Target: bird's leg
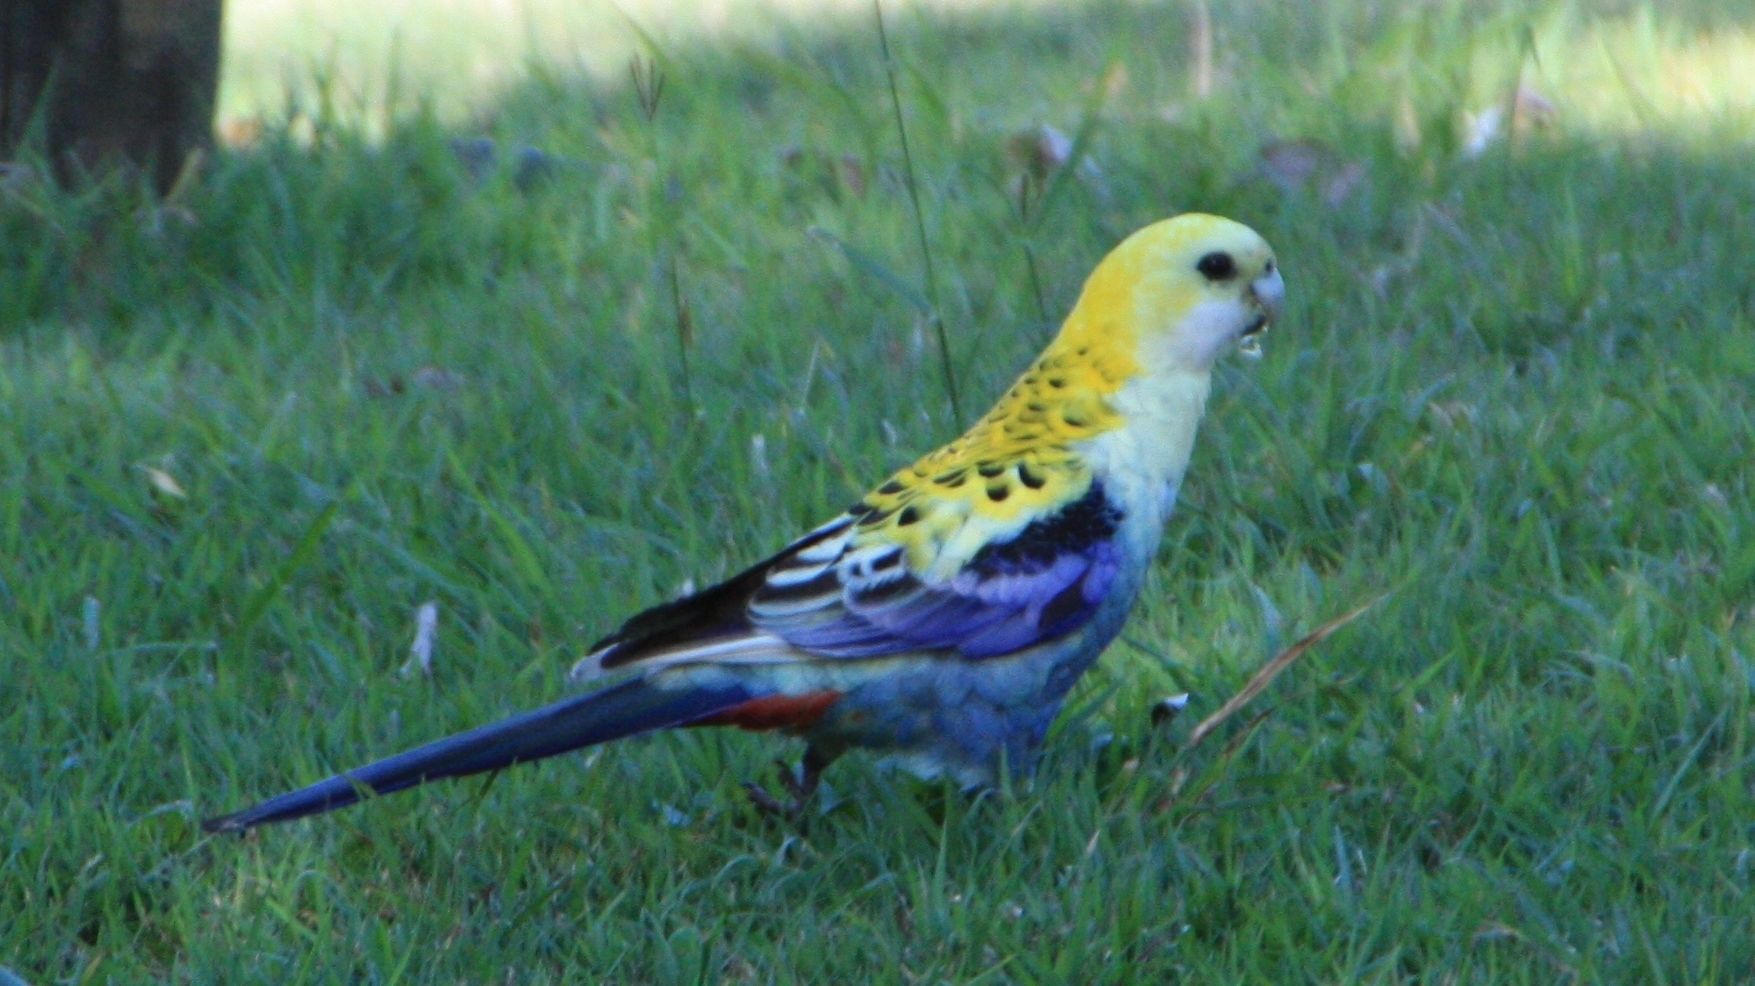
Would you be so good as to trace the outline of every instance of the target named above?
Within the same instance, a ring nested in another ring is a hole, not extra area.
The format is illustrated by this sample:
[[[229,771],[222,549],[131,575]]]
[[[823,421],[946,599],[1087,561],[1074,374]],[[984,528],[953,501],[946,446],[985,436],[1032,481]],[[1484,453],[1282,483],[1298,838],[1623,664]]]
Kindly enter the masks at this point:
[[[796,772],[783,760],[775,760],[780,787],[791,797],[784,803],[756,782],[746,782],[744,786],[753,804],[763,814],[795,821],[802,818],[809,801],[819,786],[822,774],[833,758],[812,745],[806,751]]]

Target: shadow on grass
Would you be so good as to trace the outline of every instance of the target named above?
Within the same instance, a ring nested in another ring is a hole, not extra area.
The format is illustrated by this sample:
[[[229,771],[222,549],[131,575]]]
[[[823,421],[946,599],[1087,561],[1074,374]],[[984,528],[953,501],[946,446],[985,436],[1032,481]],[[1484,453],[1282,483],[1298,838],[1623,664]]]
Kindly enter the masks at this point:
[[[1676,201],[1667,247],[1697,208],[1709,214],[1747,187],[1741,150],[1633,139],[1537,134],[1476,164],[1458,159],[1464,117],[1488,104],[1477,62],[1498,60],[1507,78],[1523,78],[1526,38],[1559,22],[1592,21],[1563,6],[1482,8],[1457,2],[1388,21],[1342,3],[1299,13],[1249,7],[1215,11],[1208,31],[1182,5],[1104,5],[1081,11],[891,15],[901,90],[931,239],[944,254],[952,285],[944,298],[924,299],[901,156],[873,24],[855,16],[784,29],[768,44],[655,51],[650,66],[663,80],[654,123],[646,121],[637,85],[570,78],[544,67],[482,109],[473,125],[446,126],[410,105],[384,141],[370,141],[324,112],[335,100],[317,90],[291,118],[247,125],[253,136],[212,161],[206,181],[161,206],[118,184],[64,195],[14,171],[0,198],[0,268],[8,285],[0,332],[78,326],[101,337],[232,316],[276,299],[318,299],[339,309],[367,308],[406,292],[515,274],[556,281],[589,259],[579,239],[645,260],[640,283],[660,289],[671,256],[688,272],[760,265],[734,247],[764,239],[771,255],[802,243],[807,228],[830,228],[862,253],[852,279],[876,283],[905,309],[935,303],[953,320],[979,315],[959,265],[998,239],[1028,253],[1036,322],[1051,322],[1083,264],[1134,225],[1190,207],[1225,212],[1379,262],[1405,254],[1418,209],[1439,207],[1463,230],[1475,223],[1552,239],[1556,191],[1573,211],[1565,236],[1589,235],[1599,192],[1615,201],[1661,192]],[[1668,33],[1722,30],[1736,23],[1718,6],[1701,2],[1657,14]],[[1504,332],[1506,346],[1524,347],[1558,330],[1564,311],[1535,314],[1529,330]],[[828,271],[840,252],[817,241]],[[1035,254],[1055,266],[1045,288]],[[1084,157],[1056,172],[1069,148]]]

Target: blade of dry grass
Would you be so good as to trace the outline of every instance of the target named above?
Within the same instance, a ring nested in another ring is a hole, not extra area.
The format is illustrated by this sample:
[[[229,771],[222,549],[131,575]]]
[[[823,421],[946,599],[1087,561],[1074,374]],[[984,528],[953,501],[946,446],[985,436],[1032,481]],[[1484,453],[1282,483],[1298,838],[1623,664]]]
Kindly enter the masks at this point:
[[[1289,667],[1313,648],[1387,598],[1386,594],[1372,599],[1322,625],[1269,660],[1222,706],[1195,726],[1180,752],[1184,758],[1264,691]],[[1169,794],[1157,804],[1157,811],[1167,810],[1179,801],[1192,771],[1185,764],[1172,771]],[[1245,728],[1228,744],[1219,756],[1218,764],[1228,763],[1242,747],[1243,743],[1268,716],[1264,712],[1252,718]],[[1207,784],[1192,794],[1193,800],[1199,800],[1211,787]]]
[[[1382,601],[1386,596],[1379,596],[1338,617],[1334,618],[1281,652],[1261,667],[1246,684],[1216,711],[1201,721],[1192,731],[1184,747],[1185,752],[1194,750],[1210,735],[1262,692],[1284,671],[1311,649]]]

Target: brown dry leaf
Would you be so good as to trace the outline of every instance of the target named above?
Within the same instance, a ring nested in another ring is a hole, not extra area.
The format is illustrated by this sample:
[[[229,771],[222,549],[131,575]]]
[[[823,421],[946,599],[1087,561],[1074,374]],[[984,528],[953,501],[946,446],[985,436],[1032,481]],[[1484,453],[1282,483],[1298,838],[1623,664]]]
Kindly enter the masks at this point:
[[[1508,130],[1512,136],[1523,137],[1553,126],[1558,122],[1559,111],[1554,103],[1537,91],[1521,84],[1507,100],[1494,104],[1466,117],[1462,156],[1468,159],[1479,157],[1489,147],[1505,138]],[[1508,128],[1505,121],[1508,111],[1512,122]]]
[[[1070,165],[1074,167],[1074,175],[1087,187],[1101,197],[1107,198],[1108,190],[1103,169],[1087,148],[1074,163],[1075,141],[1063,132],[1049,124],[1042,124],[1016,133],[1006,139],[1004,149],[1007,160],[1016,172],[1008,187],[1012,198],[1019,203],[1021,211],[1028,213],[1033,198],[1038,198],[1054,173]]]
[[[1555,104],[1539,92],[1528,86],[1520,86],[1515,93],[1512,103],[1514,132],[1523,133],[1551,126],[1558,122],[1559,112]]]
[[[234,149],[248,149],[259,142],[265,130],[262,118],[254,117],[233,116],[222,119],[216,129],[219,141],[223,146]]]
[[[1068,163],[1073,146],[1072,140],[1056,128],[1047,124],[1043,124],[1014,134],[1007,139],[1005,147],[1008,158],[1014,165],[1040,182]]]
[[[1260,156],[1264,175],[1285,193],[1292,194],[1308,189],[1315,190],[1324,203],[1333,208],[1341,206],[1360,189],[1365,180],[1365,170],[1361,162],[1344,156],[1321,141],[1307,138],[1292,140],[1272,141],[1260,148]]]

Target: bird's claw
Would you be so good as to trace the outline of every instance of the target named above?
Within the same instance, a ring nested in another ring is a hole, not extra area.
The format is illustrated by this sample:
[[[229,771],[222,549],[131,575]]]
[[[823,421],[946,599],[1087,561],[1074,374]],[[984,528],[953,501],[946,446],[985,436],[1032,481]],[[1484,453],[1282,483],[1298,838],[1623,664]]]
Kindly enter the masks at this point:
[[[797,771],[783,760],[775,760],[775,766],[780,788],[790,796],[784,802],[756,782],[744,782],[744,788],[753,805],[764,815],[795,823],[803,820],[808,803],[818,786],[819,774],[811,769],[808,762]]]

